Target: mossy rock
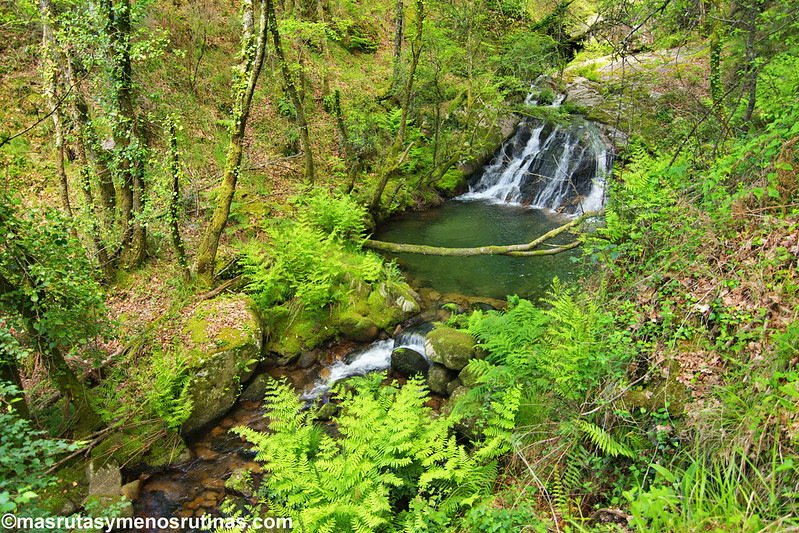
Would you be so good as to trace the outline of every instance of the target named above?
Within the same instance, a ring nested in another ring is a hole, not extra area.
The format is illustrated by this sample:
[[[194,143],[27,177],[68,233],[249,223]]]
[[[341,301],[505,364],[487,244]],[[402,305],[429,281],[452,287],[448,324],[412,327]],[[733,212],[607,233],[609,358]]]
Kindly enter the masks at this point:
[[[54,477],[58,480],[56,484],[43,490],[40,495],[43,506],[49,512],[56,515],[69,515],[75,512],[81,505],[88,495],[88,484],[85,474],[85,462],[81,460],[76,460],[55,471]]]
[[[374,340],[379,335],[379,329],[376,323],[370,317],[361,315],[353,310],[341,317],[337,325],[339,332],[344,336],[353,340],[358,341],[365,342]]]
[[[370,311],[365,315],[372,319],[382,329],[387,330],[418,313],[421,309],[418,303],[419,296],[405,282],[383,282],[372,290],[367,299]]]
[[[673,376],[665,380],[653,383],[643,389],[628,391],[617,403],[617,407],[635,413],[643,411],[649,413],[656,412],[665,408],[671,416],[679,416],[684,414],[686,405],[691,401],[690,392],[687,387],[678,381]]]
[[[417,295],[405,282],[387,282],[371,284],[362,280],[352,280],[346,288],[347,297],[341,302],[334,305],[332,310],[327,308],[316,311],[301,309],[294,311],[284,306],[276,306],[263,312],[265,328],[269,339],[265,351],[275,354],[275,362],[281,366],[296,361],[303,353],[318,347],[326,340],[336,337],[344,337],[359,341],[370,341],[375,339],[382,330],[392,330],[397,324],[420,312]]]
[[[305,351],[314,349],[327,339],[336,335],[337,329],[332,325],[329,312],[316,312],[303,309],[292,311],[283,306],[276,306],[264,312],[268,339],[266,350],[274,355],[276,364],[283,366],[294,363]]]
[[[449,395],[448,385],[457,378],[457,373],[438,363],[431,363],[427,375],[427,383],[430,390],[434,393],[443,396]]]
[[[391,368],[404,377],[411,377],[418,374],[427,377],[429,367],[429,363],[423,355],[412,349],[408,348],[399,348],[392,351],[391,356]]]
[[[473,368],[473,364],[467,364],[461,371],[458,376],[463,386],[468,388],[472,388],[477,385],[478,381],[478,375]]]
[[[465,332],[447,327],[442,327],[429,332],[425,339],[425,354],[430,361],[441,364],[452,370],[461,371],[476,354],[475,349],[475,340]]]
[[[469,417],[460,417],[453,426],[454,430],[471,440],[475,440],[479,438],[482,432],[480,426],[481,422],[476,415]],[[452,391],[449,398],[442,409],[442,416],[451,416],[455,408],[459,402],[466,401],[466,397],[469,392],[468,388],[464,386],[459,386]]]
[[[240,387],[251,375],[261,356],[262,340],[263,336],[259,319],[250,300],[240,297],[223,297],[198,304],[183,330],[184,337],[188,337],[189,361],[187,371],[191,378],[189,393],[192,404],[192,413],[181,427],[182,434],[190,434],[224,415],[232,406],[240,394]]]

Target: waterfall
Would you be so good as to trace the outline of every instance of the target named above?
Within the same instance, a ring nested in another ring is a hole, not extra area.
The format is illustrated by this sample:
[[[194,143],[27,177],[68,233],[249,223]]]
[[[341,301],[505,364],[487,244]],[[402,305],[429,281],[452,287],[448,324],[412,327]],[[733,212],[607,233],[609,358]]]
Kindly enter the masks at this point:
[[[338,361],[327,367],[323,373],[324,377],[314,383],[313,387],[302,395],[302,400],[311,401],[329,391],[335,382],[350,376],[361,375],[371,372],[385,370],[391,366],[391,355],[394,350],[401,348],[408,348],[424,355],[424,341],[426,333],[432,329],[432,324],[423,324],[416,327],[406,329],[395,338],[373,342],[370,346],[363,350],[356,352],[342,361]]]
[[[571,215],[602,208],[604,200],[604,183],[613,163],[613,151],[604,143],[598,129],[588,122],[574,117],[569,124],[557,125],[536,119],[526,119],[521,121],[512,137],[503,144],[492,160],[470,178],[470,191],[458,198],[465,200],[477,199],[522,205],[551,210]]]

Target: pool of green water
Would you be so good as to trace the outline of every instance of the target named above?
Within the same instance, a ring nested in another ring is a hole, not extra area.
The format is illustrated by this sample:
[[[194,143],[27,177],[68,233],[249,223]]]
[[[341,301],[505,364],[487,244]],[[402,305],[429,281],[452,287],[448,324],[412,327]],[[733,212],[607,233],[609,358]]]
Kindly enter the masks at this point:
[[[518,206],[486,202],[482,200],[471,201],[453,200],[445,203],[442,207],[426,211],[406,214],[395,218],[382,225],[374,235],[375,239],[392,242],[449,247],[469,247],[526,243],[554,228],[566,223],[568,219],[545,211]],[[536,257],[479,256],[471,257],[444,257],[405,253],[388,255],[396,258],[402,269],[424,286],[430,287],[441,293],[451,293],[504,299],[508,295],[515,294],[528,299],[538,299],[544,296],[555,276],[564,281],[576,278],[580,272],[579,262],[573,260],[581,255],[579,249],[551,256]],[[552,240],[551,244],[565,244],[573,240],[567,234]]]

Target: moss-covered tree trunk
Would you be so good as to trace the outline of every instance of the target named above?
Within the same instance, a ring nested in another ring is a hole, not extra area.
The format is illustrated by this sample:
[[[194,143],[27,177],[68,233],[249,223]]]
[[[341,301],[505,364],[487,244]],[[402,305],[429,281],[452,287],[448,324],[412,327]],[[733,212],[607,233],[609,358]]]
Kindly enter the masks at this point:
[[[168,121],[168,126],[167,131],[169,138],[169,167],[172,179],[172,184],[168,211],[169,227],[173,246],[179,262],[185,271],[183,275],[188,275],[186,254],[179,228],[179,210],[180,186],[179,182],[181,173],[176,130],[174,118],[170,117]]]
[[[379,173],[380,178],[369,205],[369,209],[374,215],[378,212],[383,192],[390,178],[402,162],[399,154],[404,141],[411,96],[416,69],[420,58],[423,41],[423,30],[425,14],[424,0],[416,0],[416,31],[411,50],[411,63],[401,98],[401,114],[398,131],[394,142],[384,160]]]
[[[576,247],[580,245],[579,241],[543,250],[535,250],[547,241],[581,224],[588,219],[602,215],[597,211],[589,211],[561,226],[550,231],[528,243],[508,245],[492,245],[468,248],[452,248],[398,243],[370,240],[365,240],[363,247],[395,253],[413,253],[425,255],[446,256],[503,255],[526,257],[531,256],[553,255]]]
[[[210,285],[220,238],[227,221],[241,166],[244,137],[252,99],[263,62],[266,41],[267,9],[262,7],[257,44],[253,32],[254,20],[253,0],[244,0],[242,12],[243,27],[241,60],[233,84],[233,92],[235,99],[229,146],[221,184],[217,195],[216,204],[211,219],[207,224],[196,262],[196,272],[204,284]]]
[[[303,104],[299,96],[282,47],[280,33],[272,0],[264,0],[268,29],[272,36],[275,50],[284,80],[285,86],[296,112],[296,119],[300,134],[300,138],[304,155],[304,174],[306,183],[313,184],[315,179],[314,161],[309,138],[309,130]]]
[[[131,45],[132,36],[131,19],[132,14],[130,0],[119,0],[115,5],[109,0],[103,0],[103,11],[109,43],[108,53],[109,75],[113,109],[112,132],[117,155],[116,168],[119,186],[117,190],[121,235],[118,254],[121,261],[125,266],[134,267],[139,265],[144,261],[146,250],[146,226],[140,218],[144,210],[145,197],[144,168],[145,147],[142,137],[138,134],[134,88],[132,76]]]

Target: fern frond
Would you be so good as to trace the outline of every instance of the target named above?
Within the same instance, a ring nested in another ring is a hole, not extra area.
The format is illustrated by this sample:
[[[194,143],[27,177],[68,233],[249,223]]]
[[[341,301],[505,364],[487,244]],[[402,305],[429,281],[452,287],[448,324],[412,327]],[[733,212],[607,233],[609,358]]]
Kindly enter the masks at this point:
[[[635,457],[635,453],[626,446],[615,439],[606,431],[598,426],[584,420],[578,420],[578,429],[588,436],[592,443],[598,447],[602,452],[613,457],[621,455],[631,458]]]

